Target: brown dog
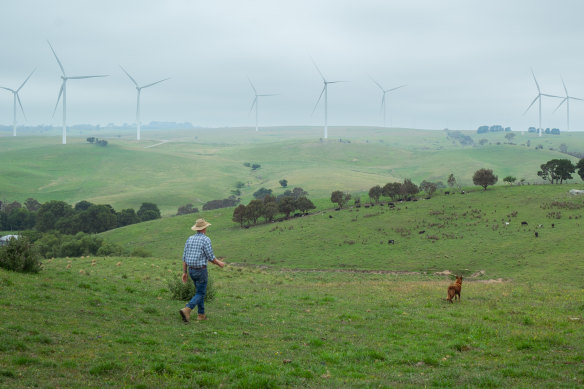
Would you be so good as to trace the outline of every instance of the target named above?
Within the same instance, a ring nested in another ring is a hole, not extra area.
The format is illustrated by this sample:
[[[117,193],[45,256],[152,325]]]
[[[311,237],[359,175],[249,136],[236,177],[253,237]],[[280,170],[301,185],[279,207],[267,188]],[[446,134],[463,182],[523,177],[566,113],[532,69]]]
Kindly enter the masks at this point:
[[[456,299],[457,295],[460,303],[461,286],[463,277],[461,276],[457,276],[455,282],[449,286],[447,291],[448,293],[447,301],[448,301],[453,304],[453,299]]]

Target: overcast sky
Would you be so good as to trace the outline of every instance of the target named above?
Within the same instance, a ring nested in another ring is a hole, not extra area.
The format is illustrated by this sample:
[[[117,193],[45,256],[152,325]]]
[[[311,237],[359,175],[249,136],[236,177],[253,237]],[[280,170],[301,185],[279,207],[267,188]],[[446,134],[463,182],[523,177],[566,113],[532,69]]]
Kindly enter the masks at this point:
[[[49,39],[69,76],[109,74],[107,78],[72,80],[67,83],[67,123],[118,124],[135,122],[136,89],[118,66],[122,66],[142,85],[168,77],[172,79],[142,91],[142,121],[187,121],[200,126],[253,126],[256,119],[250,109],[254,96],[247,77],[253,81],[259,93],[279,95],[260,99],[260,125],[321,125],[324,121],[323,101],[311,115],[324,83],[311,61],[312,57],[328,80],[347,82],[329,85],[329,125],[382,125],[381,92],[371,77],[387,88],[408,84],[388,96],[388,126],[434,129],[474,130],[481,125],[501,124],[518,131],[537,125],[537,103],[526,115],[522,114],[538,93],[530,71],[532,67],[544,93],[563,95],[562,76],[571,96],[584,98],[584,2],[577,0],[546,1],[498,0],[406,0],[401,1],[379,0],[247,0],[211,1],[179,0],[157,1],[81,0],[0,0],[0,86],[17,89],[35,67],[36,71],[19,93],[30,125],[62,123],[61,107],[52,117],[60,86],[60,69],[47,43]],[[556,127],[566,131],[566,107],[554,111],[560,100],[543,100],[543,127]],[[12,124],[12,93],[0,89],[0,124]],[[584,101],[571,101],[571,130],[584,130]],[[18,123],[25,121],[18,112]]]

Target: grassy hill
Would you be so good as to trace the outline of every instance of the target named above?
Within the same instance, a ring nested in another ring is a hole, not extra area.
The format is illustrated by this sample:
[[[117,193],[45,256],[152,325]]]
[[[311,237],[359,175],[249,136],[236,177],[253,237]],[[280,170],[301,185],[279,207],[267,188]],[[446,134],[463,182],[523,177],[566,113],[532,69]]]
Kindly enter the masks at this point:
[[[59,258],[45,261],[43,271],[37,275],[24,275],[0,270],[0,385],[6,387],[137,387],[141,388],[208,387],[264,388],[287,387],[578,387],[584,385],[584,315],[581,248],[584,199],[567,195],[568,185],[534,185],[519,187],[501,187],[399,204],[391,210],[388,206],[330,211],[321,200],[316,215],[244,229],[230,221],[231,208],[202,214],[214,224],[208,229],[217,255],[227,255],[227,268],[210,268],[217,296],[207,304],[208,321],[182,324],[177,311],[184,304],[169,297],[168,282],[180,276],[182,248],[195,216],[172,217],[127,227],[102,234],[108,241],[151,250],[152,258]],[[451,305],[444,301],[450,277],[434,273],[446,270],[464,275],[461,300]]]
[[[130,135],[108,132],[83,135],[107,137],[109,144],[106,148],[87,143],[84,137],[69,137],[69,145],[60,145],[57,137],[2,137],[0,144],[0,198],[7,201],[23,201],[30,196],[42,202],[49,200],[63,200],[71,203],[86,200],[96,203],[108,203],[118,210],[129,207],[138,209],[142,202],[155,202],[166,216],[174,214],[179,206],[189,203],[199,207],[209,200],[224,198],[230,195],[237,182],[243,182],[242,199],[246,203],[262,185],[280,194],[283,190],[277,182],[285,177],[291,187],[301,186],[314,198],[329,196],[332,190],[367,191],[371,186],[409,178],[418,183],[424,180],[445,181],[452,172],[463,185],[472,185],[472,175],[478,168],[492,168],[501,180],[508,174],[532,182],[541,182],[536,173],[541,164],[552,158],[573,158],[557,152],[561,143],[569,144],[569,150],[584,150],[584,134],[576,133],[539,137],[533,134],[516,135],[514,145],[507,144],[503,133],[481,134],[467,132],[478,145],[480,139],[488,139],[484,146],[463,146],[445,131],[343,127],[332,127],[329,141],[321,142],[319,128],[302,127],[298,128],[269,128],[257,133],[249,128],[221,129],[203,129],[146,133],[152,138],[138,143]],[[242,165],[246,162],[262,164],[256,172]],[[538,144],[544,148],[536,150]]]
[[[66,147],[51,137],[2,138],[0,142],[0,196],[3,200],[58,199],[74,202],[82,199],[111,204],[117,209],[139,206],[142,201],[154,201],[170,216],[184,203],[225,197],[237,181],[245,182],[244,203],[261,185],[279,191],[279,178],[308,191],[317,208],[312,215],[243,229],[231,220],[233,208],[169,217],[101,233],[106,241],[151,252],[148,258],[105,257],[59,258],[46,260],[39,274],[20,274],[0,269],[0,388],[44,387],[139,388],[219,387],[237,388],[338,387],[540,387],[571,388],[584,386],[584,267],[580,243],[584,227],[584,198],[567,195],[570,188],[584,189],[581,179],[565,185],[494,186],[485,191],[469,185],[472,172],[481,167],[493,168],[500,180],[508,174],[535,182],[538,165],[550,159],[566,157],[556,151],[562,142],[577,150],[584,142],[580,133],[556,137],[516,136],[515,145],[504,144],[504,134],[471,135],[475,141],[489,139],[483,147],[462,146],[442,131],[333,128],[330,133],[343,138],[320,143],[311,128],[272,129],[259,133],[245,129],[150,134],[159,139],[139,143],[113,133],[109,146],[102,148],[74,138]],[[196,217],[204,217],[213,224],[208,230],[216,255],[226,257],[227,267],[210,269],[216,298],[206,304],[209,321],[183,324],[177,312],[185,303],[172,299],[167,285],[180,276],[182,248]],[[465,185],[465,194],[437,194],[430,199],[335,211],[328,199],[333,189],[363,191],[376,184],[405,178],[443,180],[452,172]],[[452,273],[464,275],[461,301],[449,305],[445,300]],[[262,168],[253,173],[243,162],[261,163]]]

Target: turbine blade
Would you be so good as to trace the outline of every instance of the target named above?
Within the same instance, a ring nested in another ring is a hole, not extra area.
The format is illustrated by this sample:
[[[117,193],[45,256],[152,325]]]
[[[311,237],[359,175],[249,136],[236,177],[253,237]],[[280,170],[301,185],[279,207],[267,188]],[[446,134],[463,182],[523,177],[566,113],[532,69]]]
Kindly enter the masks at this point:
[[[555,95],[545,94],[541,94],[541,96],[543,96],[555,98],[565,98],[560,96]]]
[[[562,77],[561,80],[562,78],[562,82],[566,95],[567,98],[568,96],[568,92],[564,81]]]
[[[254,99],[250,108],[250,110],[248,114],[248,115],[252,113],[250,112],[252,112],[255,105],[256,105],[257,99],[257,94],[256,97]]]
[[[575,100],[584,101],[584,99],[573,97],[570,96],[568,97],[567,98]]]
[[[250,78],[248,76],[248,80],[253,90],[255,95],[257,96],[257,91]]]
[[[138,83],[135,80],[120,64],[120,67],[124,72],[130,79],[135,85],[137,87],[139,87]]]
[[[1,89],[4,89],[9,91],[13,93],[15,93],[17,92],[11,89],[6,87],[2,87],[0,86]]]
[[[385,102],[385,93],[384,91],[381,101],[380,108],[380,112],[382,112],[383,111],[383,107]]]
[[[63,80],[63,82],[61,86],[57,101],[53,112],[52,117],[54,117],[56,111],[61,97],[64,89],[65,84],[65,80]]]
[[[532,74],[537,88],[538,89],[538,93],[542,94],[541,93],[540,87],[534,74],[533,69],[531,69]]]
[[[17,90],[17,92],[23,87],[30,78],[32,75],[36,70],[36,67],[29,75],[25,80],[20,86]]]
[[[63,76],[67,76],[66,75],[64,68],[55,52],[52,46],[48,40],[47,41],[57,61],[59,66],[62,71]]]
[[[146,88],[157,84],[165,81],[170,79],[171,78],[166,78],[161,80],[160,80],[150,84],[146,85],[140,88]]]
[[[540,95],[536,96],[536,97],[528,107],[523,114],[524,116],[527,112],[531,107],[540,97]]]
[[[326,80],[324,76],[318,67],[313,59],[311,58],[313,64],[318,72],[321,76],[324,82],[326,82]]]
[[[18,94],[16,94],[17,100],[21,109],[24,119],[27,120],[26,117],[22,104],[20,98]]]
[[[553,112],[556,112],[561,106],[566,100],[567,102],[567,98],[564,98],[556,108]]]
[[[385,92],[390,92],[401,88],[406,86],[408,85],[403,85],[396,87],[386,90]]]
[[[263,96],[261,97],[268,96],[276,96],[280,94],[261,94],[256,96]]]
[[[325,86],[322,90],[320,95],[317,101],[311,114],[311,115],[314,114],[315,111],[322,97],[322,95],[323,95],[326,88],[326,84]]]
[[[91,78],[106,77],[110,75],[91,75],[89,76],[82,76],[66,77],[68,79],[82,79]]]
[[[374,79],[371,77],[370,77],[373,82],[384,92],[385,92],[384,88]]]

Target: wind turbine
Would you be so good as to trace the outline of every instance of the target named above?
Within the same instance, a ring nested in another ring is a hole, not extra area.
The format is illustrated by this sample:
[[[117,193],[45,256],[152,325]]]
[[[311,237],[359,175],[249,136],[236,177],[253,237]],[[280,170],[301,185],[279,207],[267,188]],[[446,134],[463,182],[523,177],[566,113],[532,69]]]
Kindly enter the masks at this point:
[[[13,136],[16,136],[16,126],[17,122],[16,115],[17,110],[16,106],[17,100],[21,110],[24,118],[26,121],[26,116],[18,93],[36,70],[35,68],[20,86],[20,87],[15,90],[5,87],[1,87],[0,85],[0,88],[7,90],[13,93]]]
[[[51,49],[62,72],[62,77],[61,75],[62,82],[57,102],[54,110],[53,117],[55,113],[60,100],[61,96],[63,96],[63,117],[62,140],[62,144],[66,144],[66,91],[67,81],[71,79],[80,79],[102,77],[107,77],[107,75],[101,75],[79,76],[67,76],[63,66],[49,41],[47,41]]]
[[[566,102],[567,108],[567,130],[570,131],[570,99],[582,101],[584,101],[584,99],[583,99],[570,96],[569,95],[564,81],[562,77],[562,82],[566,95],[566,97],[562,99],[560,103],[554,111],[554,112],[558,110],[563,103]]]
[[[312,113],[314,113],[324,93],[324,111],[325,115],[324,132],[324,139],[328,139],[328,84],[331,84],[343,82],[344,81],[327,81],[326,79],[314,61],[312,62],[323,80],[323,88],[315,106]]]
[[[383,126],[386,127],[386,94],[406,86],[408,85],[403,85],[389,89],[384,89],[377,81],[372,78],[371,78],[374,83],[381,89],[382,93],[381,108],[382,106],[383,112]]]
[[[255,104],[255,116],[256,128],[256,132],[258,132],[258,117],[259,101],[259,97],[274,96],[277,94],[258,94],[257,91],[252,82],[248,76],[248,80],[254,92],[255,97],[253,101],[250,110],[250,114],[253,109]]]
[[[152,86],[167,80],[171,78],[167,78],[148,84],[143,86],[139,86],[135,80],[124,68],[119,66],[135,85],[137,92],[137,106],[136,111],[137,133],[137,140],[141,140],[141,135],[140,106],[140,100],[141,90]]]
[[[539,109],[539,126],[538,130],[540,138],[542,136],[541,117],[542,117],[541,112],[541,97],[544,96],[548,97],[559,98],[559,96],[552,95],[541,93],[541,90],[539,85],[534,74],[533,69],[531,69],[532,74],[537,88],[538,90],[538,94],[534,99],[530,105],[528,107],[523,114],[524,116],[531,107],[536,101],[538,101]]]

